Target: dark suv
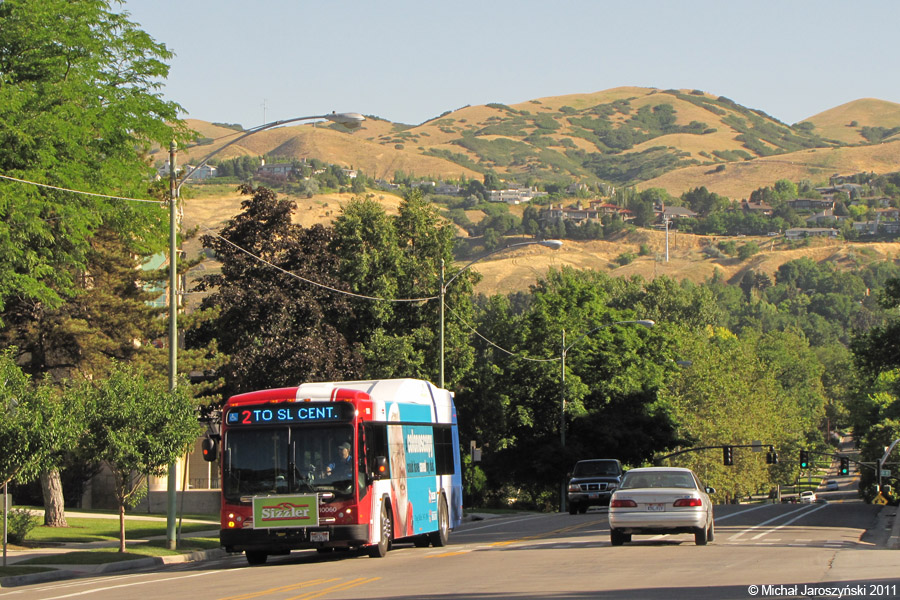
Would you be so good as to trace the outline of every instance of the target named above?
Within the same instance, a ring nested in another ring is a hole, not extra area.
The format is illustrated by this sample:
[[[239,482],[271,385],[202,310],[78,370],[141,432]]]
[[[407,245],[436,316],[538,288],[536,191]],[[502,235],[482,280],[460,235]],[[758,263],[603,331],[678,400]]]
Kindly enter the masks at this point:
[[[568,510],[570,514],[585,513],[589,506],[608,506],[613,492],[617,489],[623,474],[621,463],[615,459],[591,459],[577,462],[570,476],[567,491]]]

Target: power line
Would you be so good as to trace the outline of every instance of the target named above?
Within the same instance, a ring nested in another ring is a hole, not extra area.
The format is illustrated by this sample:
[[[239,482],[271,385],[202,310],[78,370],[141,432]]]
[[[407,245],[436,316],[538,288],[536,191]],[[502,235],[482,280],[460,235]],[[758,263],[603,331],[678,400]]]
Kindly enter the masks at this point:
[[[0,178],[20,183],[61,191],[90,196],[111,199],[158,204],[163,204],[164,201],[144,199],[139,199],[102,194],[80,191],[31,181],[3,175],[0,175]]]

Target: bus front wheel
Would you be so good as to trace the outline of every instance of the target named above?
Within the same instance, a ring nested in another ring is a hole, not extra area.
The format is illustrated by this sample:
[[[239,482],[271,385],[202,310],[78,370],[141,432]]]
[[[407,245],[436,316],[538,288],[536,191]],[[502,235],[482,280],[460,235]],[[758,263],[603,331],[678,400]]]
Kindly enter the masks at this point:
[[[268,554],[266,552],[254,551],[246,551],[246,558],[249,565],[261,565],[266,563]]]
[[[449,512],[447,507],[446,498],[442,495],[440,499],[438,514],[438,530],[429,534],[433,547],[442,547],[447,545],[449,538]]]
[[[369,556],[375,558],[380,558],[385,556],[389,550],[392,536],[392,525],[391,510],[388,503],[384,502],[382,506],[381,517],[381,534],[378,543],[369,547]]]

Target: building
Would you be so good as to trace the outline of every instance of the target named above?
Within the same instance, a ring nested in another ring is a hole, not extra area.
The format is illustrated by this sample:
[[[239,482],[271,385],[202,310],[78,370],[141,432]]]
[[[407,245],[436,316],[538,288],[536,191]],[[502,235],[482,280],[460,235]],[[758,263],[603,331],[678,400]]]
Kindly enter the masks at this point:
[[[494,190],[489,190],[489,202],[505,202],[509,204],[518,204],[530,201],[537,197],[549,195],[546,193],[529,188],[525,189],[512,188],[514,189]]]
[[[785,233],[785,239],[800,239],[808,237],[822,237],[837,238],[839,235],[839,230],[832,228],[790,228]]]

